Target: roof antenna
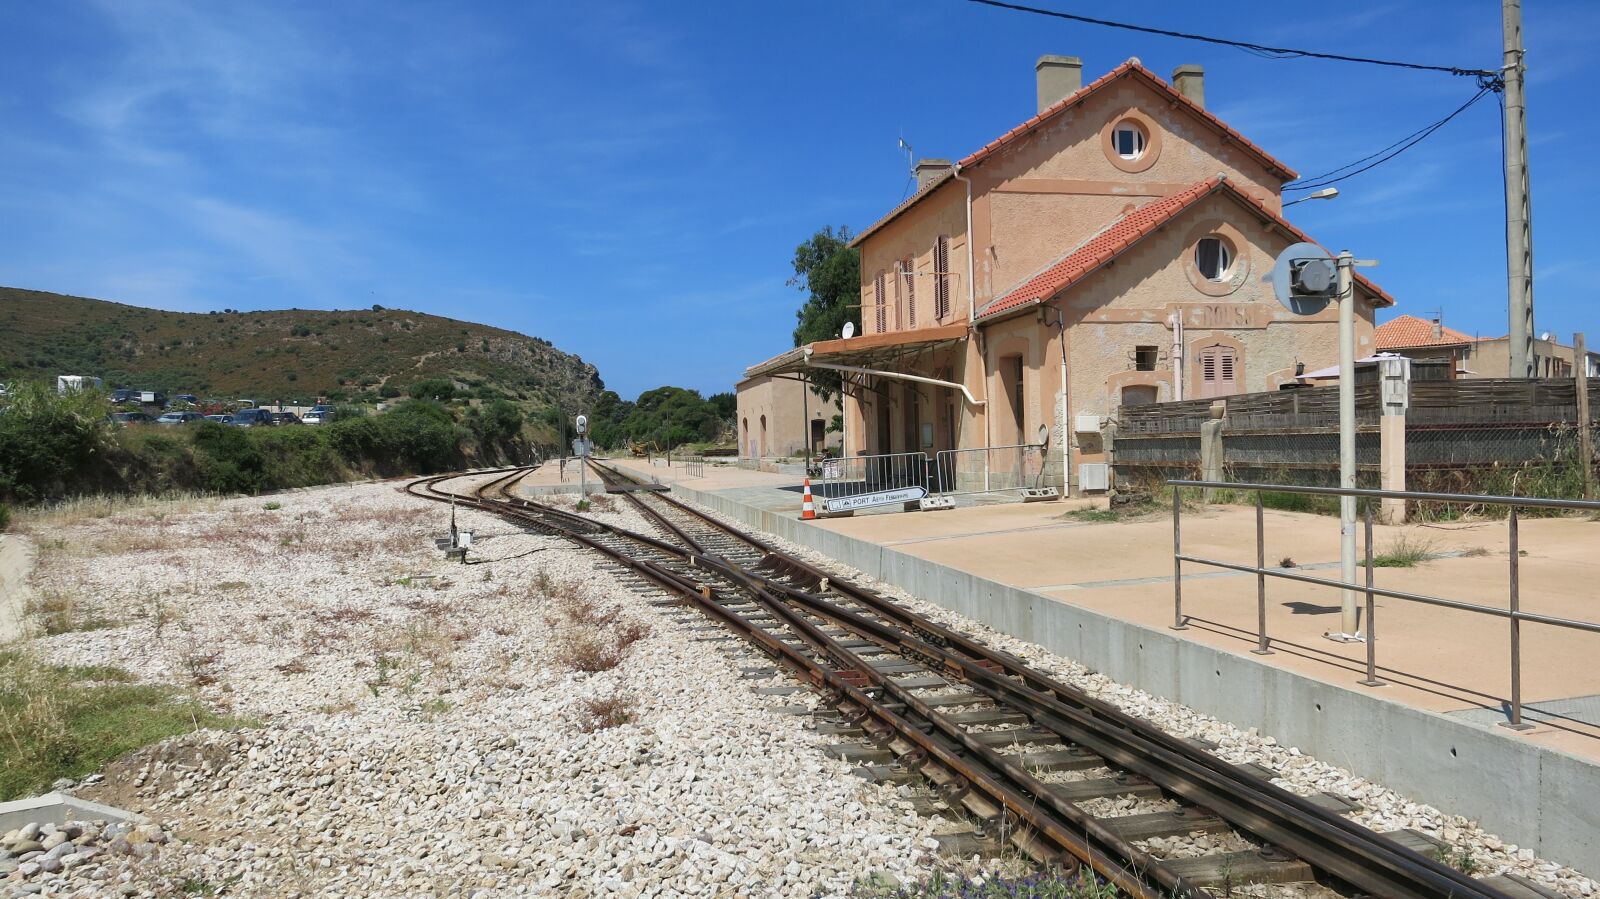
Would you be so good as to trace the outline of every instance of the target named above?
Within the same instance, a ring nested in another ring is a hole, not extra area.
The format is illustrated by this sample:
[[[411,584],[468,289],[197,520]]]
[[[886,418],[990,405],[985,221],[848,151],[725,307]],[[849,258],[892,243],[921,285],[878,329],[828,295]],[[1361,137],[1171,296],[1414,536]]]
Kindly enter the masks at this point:
[[[908,173],[915,175],[913,147],[904,139],[903,134],[898,139],[898,148],[905,153]]]

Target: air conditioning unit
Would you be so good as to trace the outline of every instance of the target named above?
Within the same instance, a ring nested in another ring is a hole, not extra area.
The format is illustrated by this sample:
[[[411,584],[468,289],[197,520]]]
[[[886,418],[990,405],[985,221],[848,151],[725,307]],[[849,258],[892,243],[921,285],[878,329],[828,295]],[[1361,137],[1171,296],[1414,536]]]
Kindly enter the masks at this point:
[[[1079,482],[1080,490],[1087,491],[1107,491],[1109,484],[1109,463],[1082,463],[1079,467]]]
[[[1096,434],[1100,433],[1102,426],[1102,418],[1097,414],[1079,414],[1074,417],[1074,430],[1078,433],[1085,433]]]

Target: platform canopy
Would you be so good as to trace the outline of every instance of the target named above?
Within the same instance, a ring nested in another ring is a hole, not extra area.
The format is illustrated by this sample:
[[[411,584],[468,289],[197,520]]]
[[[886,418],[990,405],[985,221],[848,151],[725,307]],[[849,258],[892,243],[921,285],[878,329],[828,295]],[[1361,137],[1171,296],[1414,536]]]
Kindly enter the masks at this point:
[[[877,369],[891,365],[904,358],[918,355],[926,351],[952,345],[967,338],[969,332],[966,322],[951,325],[815,342],[789,350],[746,369],[745,377],[793,375],[803,372],[818,363]]]

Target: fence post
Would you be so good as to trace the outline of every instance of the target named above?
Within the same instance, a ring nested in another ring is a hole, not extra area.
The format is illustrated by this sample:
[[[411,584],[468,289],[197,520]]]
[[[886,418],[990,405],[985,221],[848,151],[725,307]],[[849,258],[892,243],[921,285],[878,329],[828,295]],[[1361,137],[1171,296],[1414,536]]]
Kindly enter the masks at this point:
[[[1402,491],[1406,490],[1406,416],[1409,404],[1410,360],[1402,357],[1393,359],[1381,359],[1378,363],[1380,374],[1380,487],[1385,490]],[[1381,502],[1383,520],[1387,523],[1402,523],[1407,515],[1407,505],[1405,500],[1384,498]]]
[[[1178,630],[1187,629],[1182,613],[1181,588],[1182,565],[1181,560],[1181,487],[1173,486],[1173,529],[1174,551],[1174,623],[1171,629]]]
[[[1266,605],[1266,587],[1264,539],[1264,512],[1262,491],[1257,490],[1255,507],[1257,552],[1256,556],[1258,599],[1258,647],[1251,652],[1260,655],[1271,654],[1267,632]]]
[[[1509,524],[1509,539],[1510,571],[1509,585],[1511,692],[1511,714],[1509,722],[1501,722],[1502,726],[1515,730],[1527,730],[1533,727],[1522,720],[1520,654],[1520,597],[1518,508],[1514,505],[1510,507]]]
[[[1200,429],[1200,446],[1201,480],[1217,482],[1224,480],[1224,469],[1225,461],[1223,439],[1226,405],[1222,402],[1217,402],[1210,407],[1210,420],[1202,422]],[[1209,487],[1203,489],[1202,500],[1208,503],[1214,499],[1215,489]]]
[[[1364,627],[1366,647],[1366,677],[1358,683],[1365,686],[1374,687],[1386,685],[1385,681],[1376,678],[1375,654],[1376,650],[1374,580],[1373,520],[1372,506],[1370,499],[1365,505],[1364,525],[1365,531],[1364,545],[1365,563],[1365,591],[1366,607]]]

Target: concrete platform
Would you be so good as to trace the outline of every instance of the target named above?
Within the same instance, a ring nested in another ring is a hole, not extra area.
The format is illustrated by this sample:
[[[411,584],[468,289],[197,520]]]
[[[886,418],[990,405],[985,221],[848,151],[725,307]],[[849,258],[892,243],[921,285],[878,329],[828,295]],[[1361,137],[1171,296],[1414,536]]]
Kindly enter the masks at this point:
[[[1509,687],[1509,639],[1506,621],[1481,615],[1381,598],[1376,603],[1377,658],[1384,687],[1362,687],[1366,647],[1323,639],[1339,626],[1337,590],[1268,579],[1268,629],[1275,653],[1256,656],[1256,577],[1186,564],[1183,593],[1190,628],[1173,631],[1172,522],[1168,509],[1122,523],[1082,521],[1065,514],[1104,500],[990,505],[938,512],[873,514],[800,523],[796,477],[708,464],[698,479],[658,461],[616,460],[620,466],[672,485],[676,494],[818,551],[935,602],[1094,667],[1109,676],[1265,734],[1456,813],[1476,818],[1503,836],[1586,871],[1600,866],[1600,663],[1600,636],[1531,624],[1523,626],[1523,695],[1531,731],[1501,729]],[[1413,568],[1378,569],[1377,585],[1505,608],[1509,554],[1503,521],[1377,527],[1375,545],[1381,550],[1401,537],[1427,542],[1431,558]],[[1593,585],[1600,573],[1600,521],[1525,518],[1520,533],[1523,610],[1600,621]],[[1338,523],[1330,517],[1267,510],[1266,559],[1337,578]],[[1183,514],[1185,553],[1253,565],[1255,525],[1252,508],[1216,506]]]

